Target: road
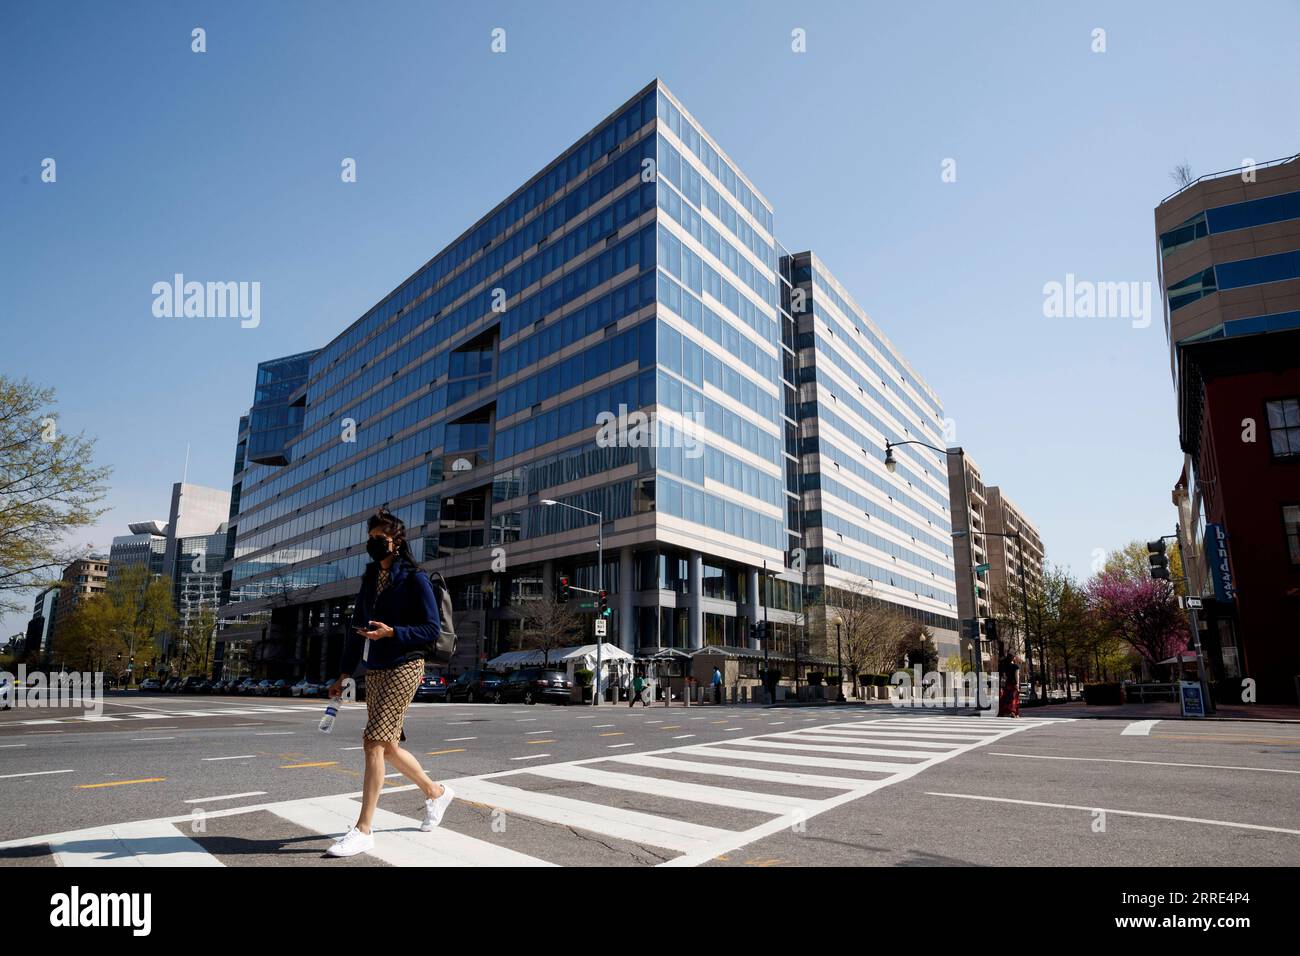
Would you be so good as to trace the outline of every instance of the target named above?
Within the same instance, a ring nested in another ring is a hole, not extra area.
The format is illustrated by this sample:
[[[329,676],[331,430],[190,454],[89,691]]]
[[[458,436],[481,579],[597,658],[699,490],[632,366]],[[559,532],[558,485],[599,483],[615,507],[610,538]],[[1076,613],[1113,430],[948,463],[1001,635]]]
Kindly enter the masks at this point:
[[[364,704],[345,708],[330,736],[315,729],[324,702],[118,693],[108,697],[100,720],[72,710],[13,709],[0,716],[0,865],[616,865],[625,866],[992,865],[1299,865],[1300,861],[1300,727],[1295,724],[1051,719],[1049,708],[1013,721],[952,712],[858,705],[782,708],[415,704],[407,716],[408,745],[436,780],[450,782],[459,794],[438,832],[419,833],[422,796],[401,776],[390,776],[380,802],[375,852],[344,861],[323,858],[323,850],[356,819]]]

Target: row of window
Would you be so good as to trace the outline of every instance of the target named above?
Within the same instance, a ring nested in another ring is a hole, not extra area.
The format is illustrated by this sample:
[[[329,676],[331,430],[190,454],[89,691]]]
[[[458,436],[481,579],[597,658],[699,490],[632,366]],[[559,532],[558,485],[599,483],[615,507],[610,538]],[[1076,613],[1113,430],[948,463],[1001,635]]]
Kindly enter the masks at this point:
[[[530,366],[566,346],[573,344],[654,302],[656,272],[646,271],[640,277],[619,286],[611,292],[525,337],[501,351],[499,366],[503,378]]]
[[[523,464],[493,476],[493,503],[500,503],[635,463],[638,471],[651,471],[654,466],[650,449],[623,445],[601,446],[591,442]]]
[[[924,390],[916,383],[910,383],[894,349],[875,331],[862,312],[853,306],[839,294],[829,279],[818,270],[812,268],[811,275],[816,284],[813,299],[815,308],[818,297],[824,295],[836,306],[845,318],[856,318],[862,321],[860,327],[855,321],[854,328],[864,334],[876,349],[886,358],[891,368],[891,375],[873,364],[884,378],[891,379],[896,376],[902,384],[912,385],[918,393],[924,394]],[[932,410],[926,405],[917,405],[908,393],[902,392],[905,399],[921,417],[930,421],[941,421],[943,416],[942,408],[937,406]],[[855,345],[851,336],[845,335],[843,340]],[[859,354],[869,361],[865,352],[857,350]],[[821,314],[823,321],[831,321],[827,315]]]
[[[601,411],[619,408],[623,404],[631,411],[654,402],[655,376],[653,370],[646,371],[532,417],[514,426],[497,430],[495,438],[493,459],[500,461],[540,445],[586,430],[594,433],[596,417]]]
[[[648,227],[624,240],[545,287],[521,305],[527,307],[529,302],[560,300],[545,308],[546,313],[563,302],[584,294],[589,289],[637,265],[639,261],[652,255],[652,227]],[[274,477],[258,485],[249,496],[253,505],[294,485],[328,465],[318,457],[273,473]],[[430,363],[446,357],[444,353],[414,370],[366,401],[366,407],[382,398],[383,407],[393,404],[401,397],[420,386],[419,378],[428,376]],[[440,439],[432,448],[441,445]]]
[[[869,531],[856,521],[851,521],[833,512],[820,509],[808,509],[803,513],[806,527],[823,527],[840,536],[841,540],[846,537],[915,566],[919,571],[927,571],[941,580],[955,584],[954,564],[936,561],[890,539]]]
[[[1296,251],[1219,263],[1167,287],[1167,298],[1171,312],[1217,291],[1300,278],[1300,251]]]
[[[657,510],[712,529],[716,531],[741,538],[783,552],[786,542],[782,520],[771,517],[670,478],[660,477],[657,481]]]
[[[1160,234],[1161,255],[1166,257],[1175,251],[1205,236],[1300,218],[1300,191],[1220,206],[1199,212],[1173,229]]]
[[[578,352],[499,392],[497,398],[497,416],[502,419],[567,391],[599,376],[614,372],[636,361],[641,369],[655,364],[655,321],[649,320]],[[594,418],[589,424],[594,428],[597,424]]]
[[[835,385],[830,376],[820,373],[825,361],[829,360],[854,382],[862,393],[869,394],[898,421],[907,422],[902,414],[872,382],[864,378],[828,339],[813,333],[803,333],[797,338],[801,349],[815,343],[818,355],[818,361],[805,362],[798,372],[799,383],[820,382],[822,393],[837,404],[843,404],[873,426],[890,441],[899,441],[916,437],[906,424],[900,429],[892,422],[886,421],[848,392],[840,396],[834,391]],[[926,429],[923,420],[918,429],[921,439],[934,443],[943,440],[930,429]],[[931,453],[917,446],[912,446],[918,458],[926,461]]]
[[[764,259],[765,268],[756,266],[702,216],[690,203],[689,198],[684,198],[673,188],[668,175],[661,178],[657,195],[659,208],[663,210],[739,279],[747,285],[765,302],[775,307],[777,303],[777,287],[769,257]],[[674,151],[661,141],[661,154]]]
[[[611,237],[654,207],[654,186],[648,184],[630,191],[560,238],[500,276],[494,271],[444,299],[443,292],[422,302],[412,313],[416,328],[433,316],[438,320],[411,342],[379,361],[375,366],[332,393],[326,383],[313,387],[313,421],[320,421],[372,386],[379,378],[450,339],[451,335],[500,307],[502,295],[507,301]],[[563,280],[552,283],[532,298],[531,312],[517,305],[502,325],[504,338],[525,324],[529,324],[572,297],[562,295]],[[490,277],[492,282],[446,315],[438,317],[440,309],[463,296],[470,289],[480,286]],[[346,377],[364,363],[365,348],[340,366],[339,372]],[[378,336],[366,347],[380,350],[401,339],[400,335],[386,334]]]
[[[938,436],[935,427],[937,420],[929,410],[913,399],[905,390],[892,386],[893,380],[898,377],[898,370],[884,367],[859,344],[821,303],[814,299],[811,305],[814,315],[827,325],[832,337],[828,339],[819,334],[814,335],[822,356],[828,356],[861,387],[870,388],[884,407],[894,409],[900,400],[917,416],[918,426],[937,442]],[[870,382],[851,364],[843,353],[846,348],[877,375],[880,388],[887,389],[886,393],[878,392],[875,382]],[[797,347],[803,347],[813,333],[802,333],[796,337]],[[906,420],[904,411],[900,409],[899,420]]]
[[[736,326],[703,303],[701,299],[681,286],[661,270],[657,273],[659,305],[670,310],[720,346],[725,352],[756,372],[761,381],[776,383],[781,376],[780,361],[739,330]]]
[[[801,416],[816,415],[819,422],[826,424],[858,445],[860,454],[874,454],[863,449],[871,448],[881,456],[879,460],[883,462],[883,447],[876,445],[844,419],[829,410],[824,402],[805,403],[800,406]],[[950,500],[945,486],[942,491],[934,487],[906,464],[896,451],[896,464],[893,478],[898,482],[907,482],[909,488],[926,496],[939,506],[940,513],[949,514]],[[906,501],[913,500],[910,495],[858,462],[852,462],[864,472],[873,475],[878,481],[877,486],[894,496]],[[824,442],[829,452],[824,447],[821,452],[843,466],[842,453],[836,455],[834,443]],[[920,514],[930,514],[929,510],[921,507]],[[890,441],[899,439],[887,432]],[[904,451],[917,446],[905,446]]]
[[[707,382],[755,412],[760,419],[775,423],[781,416],[780,400],[734,368],[700,346],[665,322],[658,322],[657,364],[681,376],[685,381],[699,388]]]
[[[779,330],[775,319],[764,312],[746,295],[741,293],[734,285],[688,248],[661,223],[657,228],[657,264],[698,296],[706,292],[757,333],[763,341],[779,346]]]
[[[577,145],[564,160],[556,163],[552,169],[521,190],[501,208],[457,243],[438,254],[418,275],[365,316],[324,349],[313,364],[314,369],[325,368],[360,342],[424,290],[436,284],[518,222],[527,214],[575,180],[593,164],[606,156],[613,148],[641,130],[655,115],[654,93],[648,93]]]
[[[915,580],[888,568],[825,548],[808,548],[807,561],[814,566],[820,564],[837,568],[867,579],[869,584],[879,583],[910,591],[918,597],[928,598],[956,606],[956,591],[946,589],[934,581]]]
[[[773,220],[772,211],[745,183],[725,159],[720,156],[712,146],[661,90],[657,95],[657,115],[687,148],[698,157],[704,166],[770,235],[773,231]]]
[[[732,412],[661,368],[657,374],[658,393],[657,402],[698,422],[702,414],[705,427],[710,431],[766,460],[776,462],[781,460],[781,440],[750,421]]]
[[[780,507],[785,501],[780,479],[757,469],[718,449],[710,446],[699,447],[699,454],[693,452],[691,442],[700,436],[687,437],[664,420],[658,423],[659,438],[656,448],[655,462],[657,470],[674,474],[684,479],[703,486],[707,477],[749,497]]]
[[[806,491],[821,491],[824,497],[836,499],[862,513],[872,521],[881,521],[936,550],[950,562],[953,558],[951,537],[944,539],[935,534],[933,525],[923,527],[910,521],[905,517],[882,506],[829,476],[818,471],[803,473],[801,487]],[[947,527],[947,522],[943,522],[941,530]]]

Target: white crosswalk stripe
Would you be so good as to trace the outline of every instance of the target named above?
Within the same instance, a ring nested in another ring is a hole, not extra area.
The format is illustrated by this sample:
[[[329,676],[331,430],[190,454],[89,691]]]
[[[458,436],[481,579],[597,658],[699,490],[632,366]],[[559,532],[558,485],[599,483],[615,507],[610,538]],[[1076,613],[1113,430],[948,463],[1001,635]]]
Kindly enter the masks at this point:
[[[1001,719],[927,714],[805,724],[748,737],[684,744],[653,751],[611,754],[551,764],[529,764],[485,775],[448,780],[460,801],[556,827],[554,841],[571,828],[577,841],[584,832],[639,847],[655,847],[670,854],[663,866],[697,866],[818,814],[910,778],[942,762],[1015,733],[1064,721],[1060,719]],[[7,849],[45,845],[62,865],[222,865],[222,850],[205,850],[203,838],[186,836],[187,817],[179,816],[0,843],[0,863]],[[391,866],[549,866],[550,843],[529,844],[529,854],[510,848],[504,835],[488,840],[457,830],[449,818],[431,833],[420,832],[419,821],[381,806],[374,817],[375,845],[369,856]],[[325,838],[341,835],[354,824],[360,810],[357,793],[229,808],[209,813],[209,819],[259,812]],[[767,817],[756,825],[732,830],[689,819],[694,815],[717,821],[720,808]],[[630,793],[645,797],[653,811],[665,805],[683,809],[655,812],[618,805]],[[570,787],[584,799],[538,788],[539,779]],[[385,795],[414,790],[407,786],[387,788]],[[482,812],[473,814],[476,825],[484,826]]]
[[[295,714],[314,713],[314,708],[307,706],[245,706],[233,708],[217,708],[205,710],[165,710],[102,714],[89,714],[12,721],[12,725],[27,726],[97,722],[123,722],[157,720],[168,720],[185,717],[209,717],[252,716],[268,714]]]

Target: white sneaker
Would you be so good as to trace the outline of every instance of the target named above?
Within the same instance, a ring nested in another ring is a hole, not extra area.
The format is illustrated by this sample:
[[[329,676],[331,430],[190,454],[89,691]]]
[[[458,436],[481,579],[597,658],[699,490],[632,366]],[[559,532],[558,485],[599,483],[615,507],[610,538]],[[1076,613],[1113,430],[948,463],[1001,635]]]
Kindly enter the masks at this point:
[[[454,798],[454,792],[451,787],[444,785],[442,795],[435,799],[425,799],[425,818],[420,827],[421,831],[429,832],[439,825],[447,808]]]
[[[355,827],[350,830],[327,850],[327,855],[334,857],[348,857],[372,850],[375,846],[373,835],[365,833]]]

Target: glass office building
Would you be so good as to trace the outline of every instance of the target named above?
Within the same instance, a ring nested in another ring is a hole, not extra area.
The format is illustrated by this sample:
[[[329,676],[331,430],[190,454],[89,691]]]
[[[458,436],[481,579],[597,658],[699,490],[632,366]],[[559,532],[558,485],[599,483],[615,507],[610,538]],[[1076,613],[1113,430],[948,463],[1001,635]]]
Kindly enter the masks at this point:
[[[610,641],[636,654],[717,645],[755,652],[751,623],[766,619],[773,660],[809,654],[805,597],[850,575],[934,625],[949,627],[955,607],[946,487],[929,458],[908,454],[894,476],[883,470],[883,441],[904,436],[938,440],[938,401],[813,255],[789,253],[774,240],[772,207],[666,88],[655,81],[619,108],[319,351],[289,358],[306,370],[277,407],[302,413],[274,415],[274,441],[258,440],[257,403],[240,425],[223,590],[224,639],[265,645],[259,657],[273,675],[328,673],[336,665],[348,613],[365,561],[365,518],[383,504],[404,519],[416,558],[447,577],[456,604],[462,668],[514,647],[520,602],[550,595],[561,574],[577,589],[608,591]],[[599,514],[604,560],[597,559],[597,519]]]

